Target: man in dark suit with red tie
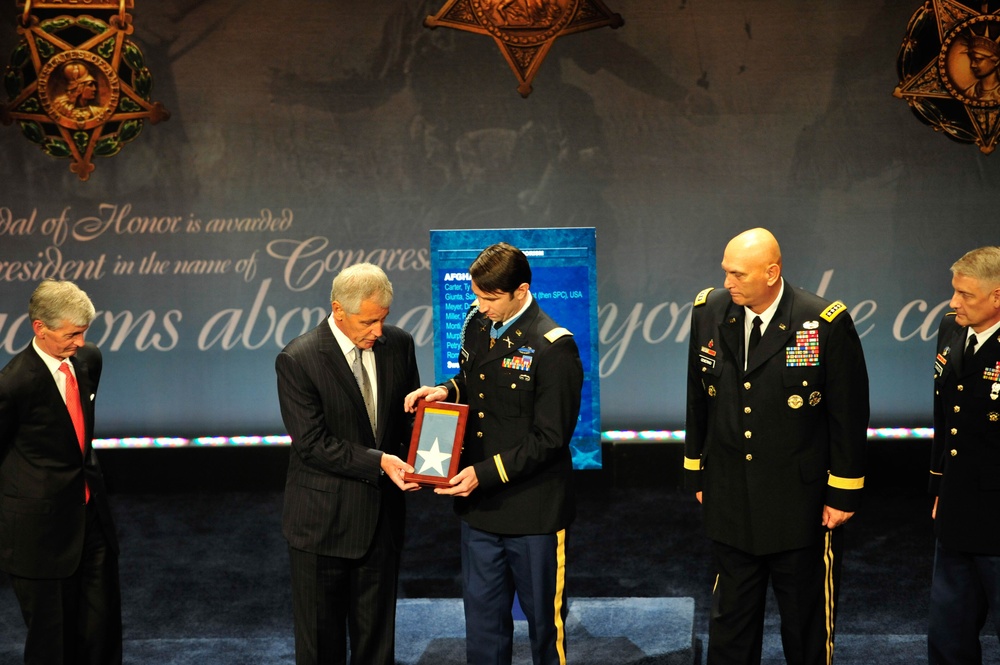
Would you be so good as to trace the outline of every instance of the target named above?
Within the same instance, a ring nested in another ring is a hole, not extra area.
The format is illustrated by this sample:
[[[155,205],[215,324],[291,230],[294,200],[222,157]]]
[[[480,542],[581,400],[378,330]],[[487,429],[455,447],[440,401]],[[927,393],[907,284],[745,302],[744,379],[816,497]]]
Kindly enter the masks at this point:
[[[414,471],[404,460],[411,435],[412,417],[403,411],[403,397],[420,385],[412,337],[407,332],[385,323],[393,297],[392,286],[383,270],[371,264],[359,264],[343,269],[333,281],[331,296],[332,314],[317,327],[289,343],[276,358],[277,385],[282,418],[292,440],[283,511],[283,533],[289,544],[297,665],[337,665],[345,663],[349,635],[352,665],[393,665],[396,592],[400,551],[403,540],[404,504],[402,490],[417,489],[417,484],[403,482],[403,473]]]
[[[46,280],[32,293],[28,311],[34,334],[31,344],[12,359],[0,373],[0,568],[8,573],[28,628],[23,661],[29,665],[85,664],[90,665],[120,665],[122,661],[122,636],[118,562],[118,545],[102,473],[91,445],[94,428],[94,403],[102,368],[102,356],[96,345],[84,342],[84,335],[96,313],[87,295],[71,282]]]
[[[928,630],[929,661],[930,665],[979,665],[982,661],[980,634],[988,615],[992,615],[995,633],[1000,637],[1000,532],[995,527],[995,519],[1000,510],[1000,247],[986,246],[969,252],[953,264],[951,311],[943,317],[938,334],[934,389],[934,433],[930,471],[930,490],[935,499],[933,512],[936,541]]]

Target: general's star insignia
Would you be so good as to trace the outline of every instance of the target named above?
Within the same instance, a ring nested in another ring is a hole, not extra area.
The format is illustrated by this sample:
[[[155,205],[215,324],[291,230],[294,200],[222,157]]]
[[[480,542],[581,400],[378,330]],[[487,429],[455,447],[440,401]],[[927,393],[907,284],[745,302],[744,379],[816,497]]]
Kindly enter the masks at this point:
[[[442,464],[450,460],[453,455],[440,451],[439,438],[435,438],[431,447],[429,450],[417,450],[417,455],[422,459],[422,463],[420,467],[415,473],[424,475],[427,470],[435,470],[439,476],[444,476],[446,472]]]
[[[1000,16],[997,9],[989,13],[989,5],[997,2],[961,2],[957,0],[930,0],[922,5],[911,18],[897,60],[897,69],[901,80],[893,95],[907,102],[918,119],[952,139],[965,143],[975,143],[984,154],[992,154],[1000,137],[1000,44]]]
[[[492,36],[518,79],[518,92],[526,98],[532,90],[531,83],[556,37],[607,26],[618,28],[624,24],[623,17],[610,11],[601,0],[448,0],[440,11],[424,20],[424,25],[429,28],[446,27]]]

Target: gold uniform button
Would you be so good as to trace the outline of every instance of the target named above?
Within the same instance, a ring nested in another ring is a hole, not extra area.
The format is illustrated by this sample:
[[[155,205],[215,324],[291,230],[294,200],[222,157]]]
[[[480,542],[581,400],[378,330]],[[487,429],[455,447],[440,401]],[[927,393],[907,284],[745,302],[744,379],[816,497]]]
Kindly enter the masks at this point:
[[[960,384],[957,386],[957,390],[961,392],[962,391],[964,390],[964,385]]]
[[[746,460],[748,461],[752,461],[752,454],[747,454],[746,456]]]
[[[954,405],[953,409],[955,413],[959,413],[961,409],[962,408],[958,405]]]
[[[707,372],[707,368],[706,367],[702,367],[701,370],[703,373]]]
[[[752,410],[751,407],[748,406],[744,408],[744,411],[746,414],[750,414]]]
[[[483,393],[479,393],[478,396],[480,399],[484,399],[484,395]]]
[[[809,385],[807,380],[804,380],[802,383],[803,386],[805,387]]]
[[[749,382],[745,382],[744,384],[744,388],[748,391],[751,387],[751,383]]]
[[[957,435],[957,428],[951,428],[950,432],[952,436]]]
[[[952,449],[950,452],[951,456],[953,457],[957,456],[958,452],[957,449]]]
[[[477,437],[479,438],[483,438],[484,435],[482,431],[478,431],[480,432],[477,432]]]
[[[480,380],[485,380],[485,374],[482,374],[482,372],[479,376]]]
[[[514,383],[512,383],[510,387],[512,388],[510,389],[516,389],[516,384]]]
[[[748,430],[744,432],[744,435],[747,440],[748,439],[752,438],[752,432],[749,430]]]
[[[485,416],[484,412],[479,412],[478,415],[479,418],[484,418]]]

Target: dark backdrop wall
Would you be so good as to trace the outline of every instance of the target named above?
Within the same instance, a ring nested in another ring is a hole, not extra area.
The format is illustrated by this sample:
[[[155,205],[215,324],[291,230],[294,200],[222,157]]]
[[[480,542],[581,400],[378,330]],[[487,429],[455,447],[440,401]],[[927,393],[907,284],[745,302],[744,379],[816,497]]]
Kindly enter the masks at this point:
[[[428,241],[430,229],[571,226],[597,227],[603,427],[683,427],[684,368],[690,301],[702,287],[722,285],[721,254],[726,240],[748,227],[767,226],[782,243],[788,281],[848,303],[859,325],[871,373],[873,425],[911,425],[928,423],[936,321],[950,295],[950,264],[969,248],[998,242],[996,215],[1000,158],[948,140],[919,123],[892,92],[898,81],[894,62],[909,19],[923,0],[812,2],[793,0],[607,0],[627,25],[558,38],[525,100],[491,38],[421,25],[445,0],[374,2],[295,0],[137,0],[134,33],[154,74],[154,94],[174,113],[170,122],[146,128],[118,157],[96,160],[97,169],[86,184],[23,138],[15,127],[0,127],[0,365],[31,340],[24,314],[36,270],[74,276],[101,311],[89,335],[106,353],[99,418],[100,436],[280,433],[272,360],[280,348],[326,314],[330,281],[340,267],[363,258],[383,265],[397,289],[390,319],[415,333],[424,381],[433,380]],[[16,43],[14,2],[6,2],[0,27],[0,57],[8,58]]]

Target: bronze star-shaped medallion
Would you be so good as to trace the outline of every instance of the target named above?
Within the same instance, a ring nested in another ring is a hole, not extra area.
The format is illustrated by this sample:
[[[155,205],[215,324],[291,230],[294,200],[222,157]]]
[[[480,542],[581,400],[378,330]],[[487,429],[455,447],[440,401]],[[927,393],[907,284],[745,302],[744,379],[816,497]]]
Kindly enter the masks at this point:
[[[610,11],[601,0],[448,0],[441,10],[425,19],[424,24],[427,28],[447,27],[492,36],[519,81],[518,92],[526,98],[532,91],[531,83],[555,39],[561,36],[607,26],[617,28],[625,24],[621,16]]]
[[[133,0],[43,1],[17,0],[24,9],[18,31],[25,38],[15,49],[2,78],[9,101],[0,105],[0,119],[6,126],[16,122],[23,135],[50,156],[73,159],[70,169],[84,182],[94,170],[93,157],[114,155],[139,134],[146,119],[153,124],[169,119],[170,114],[160,102],[151,102],[152,76],[137,45],[126,37],[133,32],[132,16],[125,11],[133,6]]]
[[[922,5],[911,18],[896,62],[900,81],[893,95],[907,102],[918,119],[952,139],[960,142],[977,144],[984,154],[992,154],[1000,137],[1000,11],[996,7],[990,12],[990,5],[1000,5],[996,2],[960,2],[956,0],[930,0]]]

